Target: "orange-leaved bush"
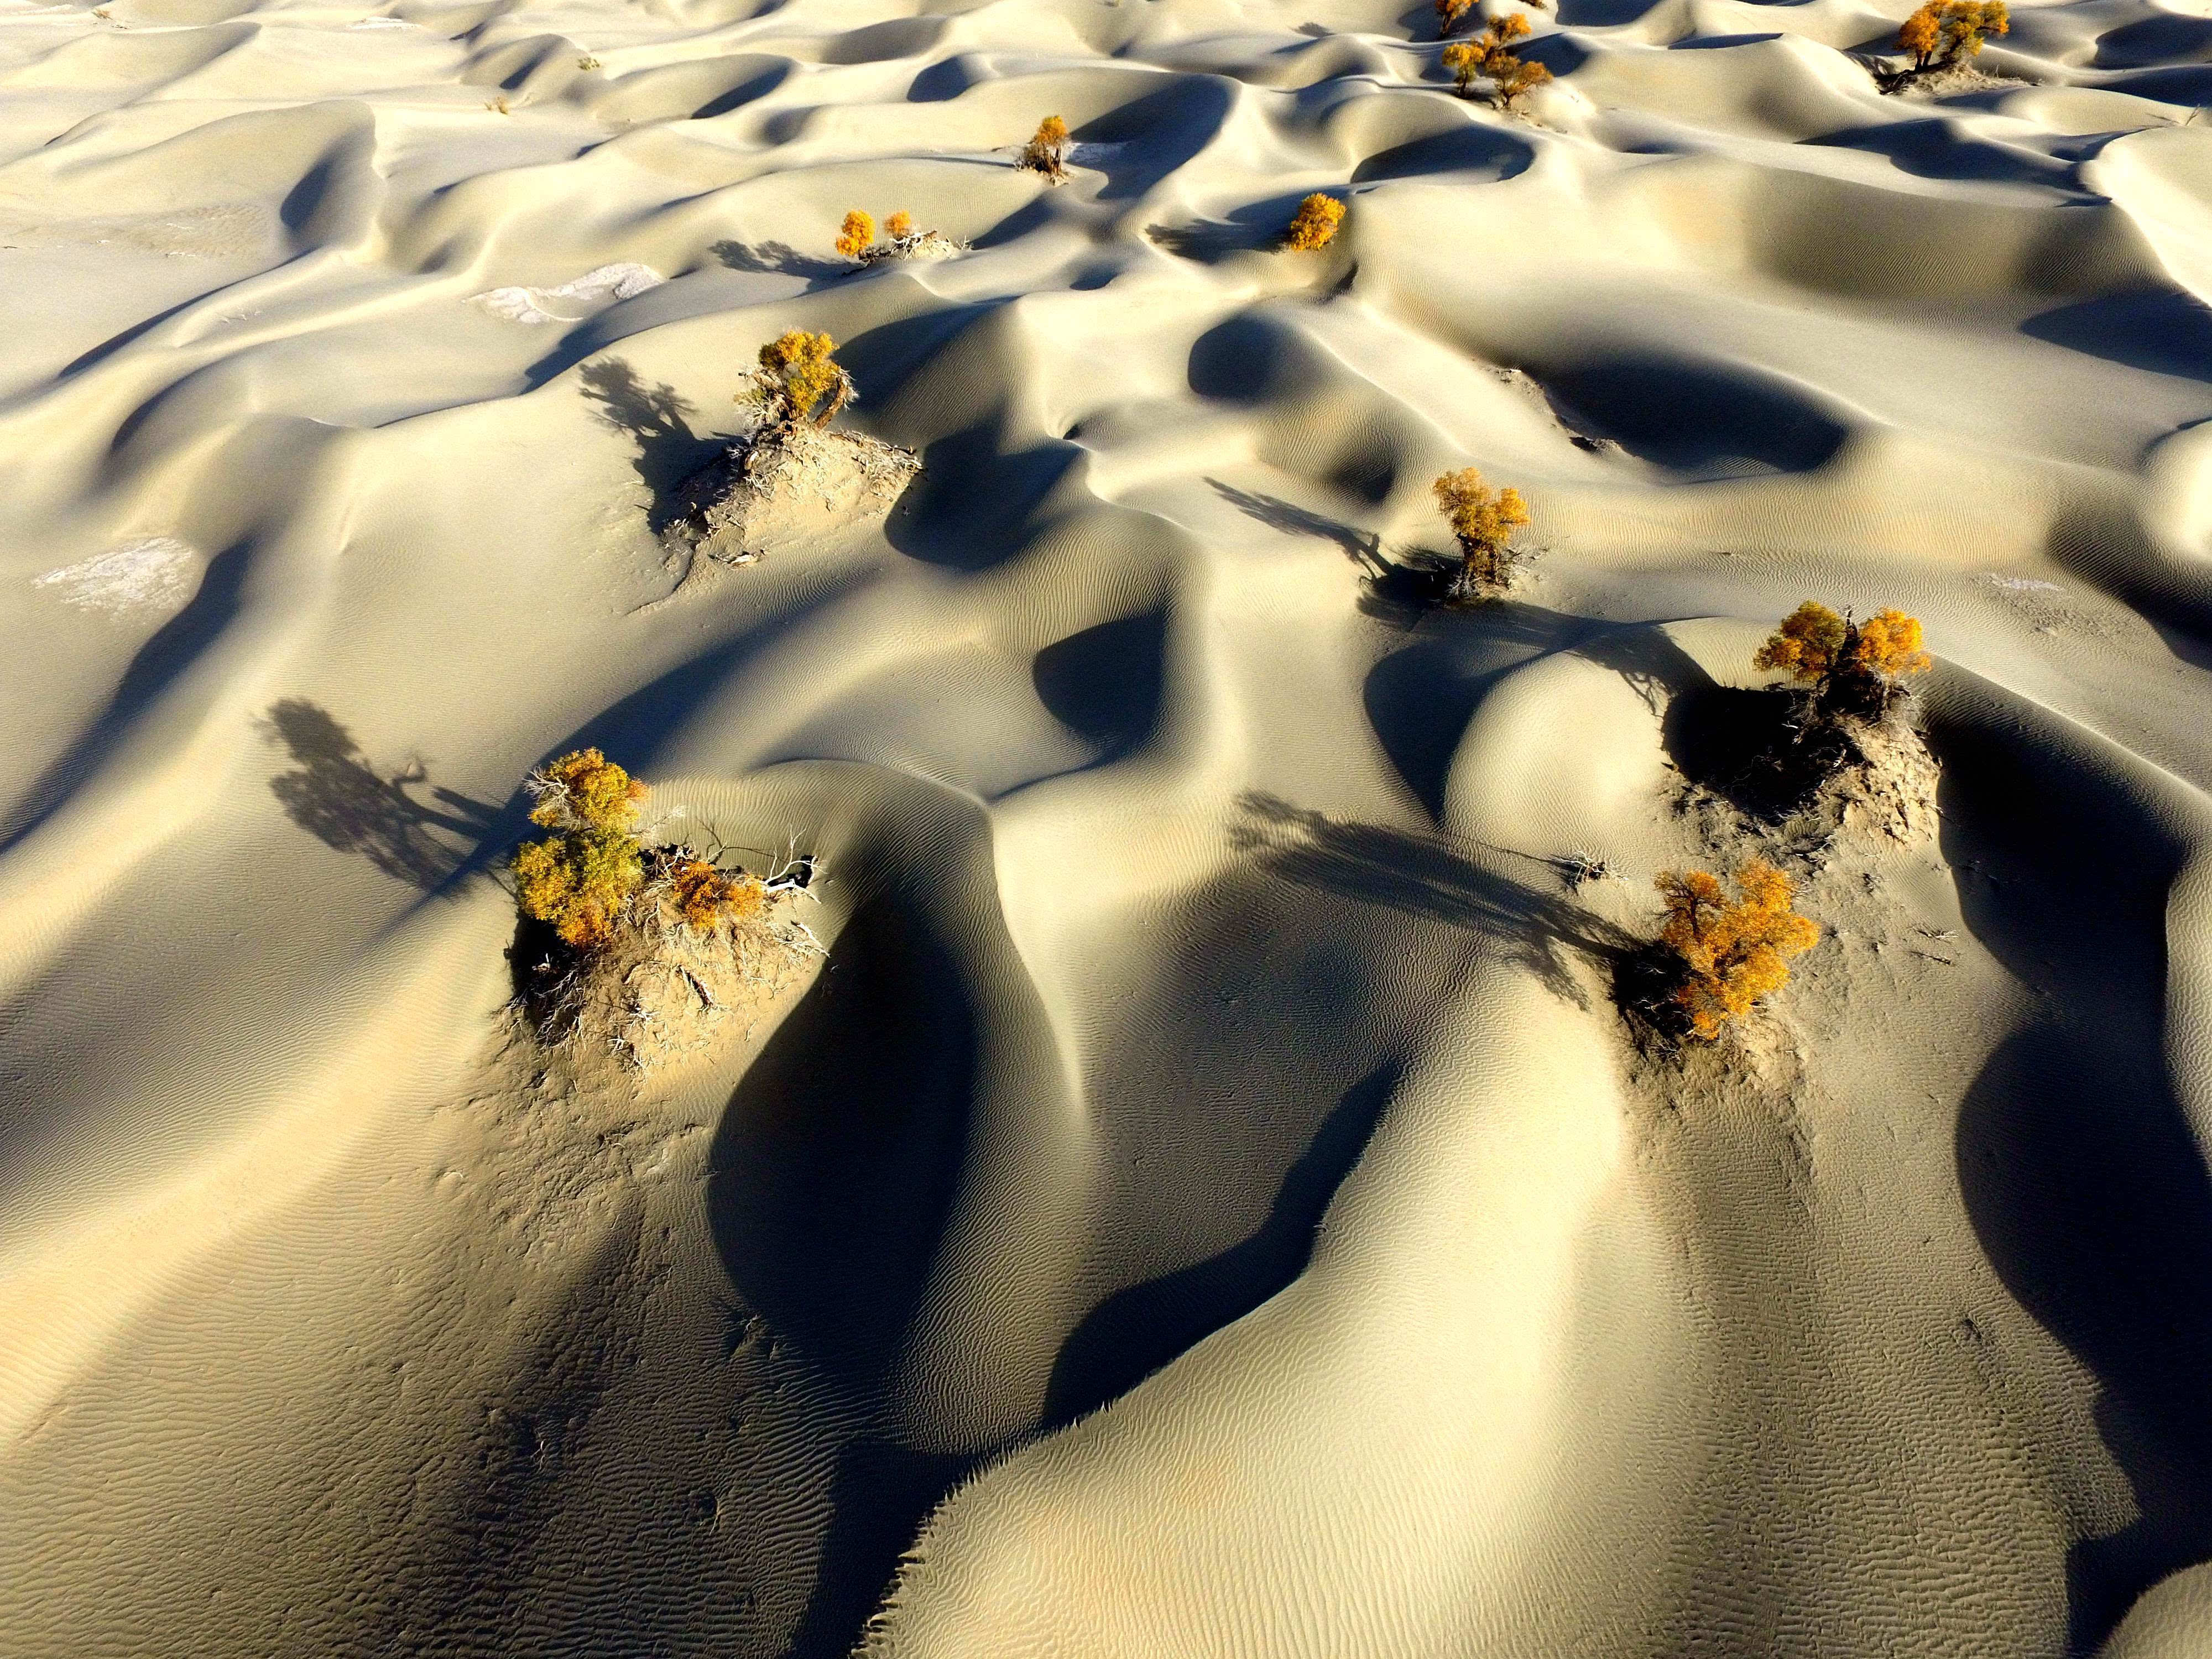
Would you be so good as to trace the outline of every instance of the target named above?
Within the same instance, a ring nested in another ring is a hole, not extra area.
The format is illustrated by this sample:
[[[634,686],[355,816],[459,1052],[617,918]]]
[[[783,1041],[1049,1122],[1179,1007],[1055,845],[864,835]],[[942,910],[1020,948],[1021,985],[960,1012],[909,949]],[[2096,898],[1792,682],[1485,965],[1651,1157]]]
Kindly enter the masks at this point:
[[[1701,1039],[1712,1040],[1728,1021],[1746,1013],[1759,998],[1785,985],[1790,975],[1788,962],[1818,943],[1819,924],[1794,911],[1795,886],[1790,878],[1761,859],[1752,858],[1738,869],[1733,880],[1737,896],[1731,902],[1720,878],[1705,871],[1664,872],[1655,882],[1668,908],[1659,941],[1674,959],[1678,978],[1671,999],[1691,1032]]]
[[[1473,8],[1474,0],[1434,0],[1435,9],[1438,19],[1438,33],[1440,38],[1449,34]]]
[[[841,228],[841,234],[835,244],[836,252],[848,258],[860,258],[874,241],[875,224],[871,216],[862,210],[854,209],[845,216]]]
[[[1509,582],[1512,562],[1509,542],[1516,530],[1529,522],[1529,512],[1519,492],[1511,487],[1487,488],[1478,468],[1469,467],[1439,477],[1432,486],[1440,508],[1448,520],[1461,552],[1462,565],[1453,583],[1454,597],[1486,597],[1503,591]]]
[[[720,921],[741,922],[759,915],[766,902],[767,890],[762,880],[743,871],[729,871],[700,858],[679,858],[667,866],[671,897],[682,921],[698,932],[708,932]]]
[[[1987,36],[2008,33],[2009,20],[2005,0],[1928,0],[1899,27],[1898,49],[1912,53],[1915,70],[1923,72],[1948,68],[1964,58],[1978,55]]]
[[[1315,251],[1326,247],[1335,235],[1346,210],[1344,203],[1321,192],[1310,195],[1302,202],[1285,234],[1285,247],[1293,251]]]
[[[645,787],[594,747],[566,755],[531,776],[526,786],[535,803],[531,820],[554,834],[520,848],[512,860],[519,906],[526,915],[550,926],[565,944],[581,951],[604,942],[643,880],[642,849],[636,832],[636,805]]]
[[[1516,98],[1552,78],[1550,70],[1544,65],[1522,60],[1511,48],[1513,44],[1529,36],[1531,27],[1526,15],[1516,13],[1490,20],[1480,40],[1482,72],[1492,81],[1496,102],[1502,107],[1510,105]]]
[[[1890,705],[1905,678],[1928,671],[1932,660],[1923,647],[1923,630],[1918,620],[1899,611],[1886,607],[1862,623],[1809,599],[1787,617],[1753,656],[1755,668],[1785,672],[1798,685],[1812,689],[1820,713],[1878,714]]]
[[[887,218],[884,228],[887,236],[895,240],[901,240],[914,234],[914,225],[910,214],[903,210],[893,211]]]
[[[1056,115],[1046,117],[1021,152],[1017,166],[1041,173],[1050,182],[1058,183],[1066,180],[1065,149],[1068,140],[1068,130],[1062,118]]]
[[[751,374],[750,390],[739,395],[761,407],[769,430],[789,430],[805,423],[824,426],[853,396],[851,376],[834,361],[835,342],[828,334],[791,330],[760,349],[758,368]]]

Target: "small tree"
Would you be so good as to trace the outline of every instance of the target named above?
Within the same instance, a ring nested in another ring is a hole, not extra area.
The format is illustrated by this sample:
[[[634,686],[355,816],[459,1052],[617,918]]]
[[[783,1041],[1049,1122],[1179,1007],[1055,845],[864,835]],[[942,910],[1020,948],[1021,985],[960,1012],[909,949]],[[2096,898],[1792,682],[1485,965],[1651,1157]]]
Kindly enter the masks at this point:
[[[1551,71],[1543,64],[1524,61],[1510,47],[1530,34],[1531,27],[1525,15],[1516,13],[1490,20],[1481,40],[1483,73],[1492,80],[1498,106],[1505,108],[1523,94],[1552,79]]]
[[[1674,959],[1676,980],[1670,1000],[1691,1034],[1710,1042],[1728,1021],[1747,1013],[1758,1000],[1788,982],[1788,961],[1808,951],[1820,939],[1819,925],[1793,910],[1795,887],[1790,878],[1759,858],[1747,860],[1734,875],[1737,898],[1731,903],[1719,878],[1705,871],[1664,872],[1655,882],[1668,908],[1659,942]]]
[[[1918,620],[1894,609],[1880,610],[1863,623],[1808,599],[1787,617],[1754,654],[1753,665],[1761,670],[1784,672],[1796,686],[1810,691],[1815,720],[1825,721],[1846,714],[1875,718],[1887,712],[1900,692],[1905,678],[1927,672],[1932,660],[1923,647],[1923,629]]]
[[[862,210],[855,209],[846,214],[835,247],[839,253],[849,258],[861,259],[874,240],[875,225],[872,216]]]
[[[555,834],[518,848],[513,861],[519,906],[526,915],[551,926],[565,945],[586,952],[606,940],[644,879],[643,852],[636,830],[637,804],[645,787],[594,747],[570,753],[532,775],[526,785],[534,802],[531,821]]]
[[[1474,0],[1433,0],[1437,18],[1439,39],[1449,35],[1473,8]]]
[[[2010,24],[2005,0],[1928,0],[1899,27],[1897,47],[1913,55],[1912,72],[1923,76],[1949,68],[1965,58],[1978,55],[1987,36],[2008,34]]]
[[[914,224],[910,215],[904,209],[893,211],[887,218],[884,228],[887,236],[894,242],[902,240],[914,234]]]
[[[1444,47],[1442,56],[1443,66],[1453,74],[1457,92],[1462,98],[1469,95],[1474,80],[1482,70],[1483,58],[1482,49],[1477,43],[1468,41],[1454,41]]]
[[[854,387],[848,373],[834,361],[835,342],[828,334],[791,331],[760,348],[758,368],[750,376],[751,386],[739,396],[757,404],[763,410],[764,424],[769,432],[789,432],[803,425],[825,426],[853,396]]]
[[[1294,252],[1316,251],[1327,246],[1334,239],[1346,211],[1344,203],[1325,194],[1315,193],[1304,199],[1286,232],[1285,247]]]
[[[1470,467],[1439,477],[1433,487],[1439,506],[1449,524],[1462,556],[1462,565],[1452,583],[1453,598],[1490,598],[1504,592],[1510,583],[1514,558],[1509,545],[1514,531],[1529,522],[1529,513],[1519,492],[1511,487],[1486,488],[1479,470]]]
[[[1067,180],[1065,152],[1069,131],[1064,120],[1056,115],[1045,118],[1020,154],[1017,166],[1038,173],[1054,185]]]

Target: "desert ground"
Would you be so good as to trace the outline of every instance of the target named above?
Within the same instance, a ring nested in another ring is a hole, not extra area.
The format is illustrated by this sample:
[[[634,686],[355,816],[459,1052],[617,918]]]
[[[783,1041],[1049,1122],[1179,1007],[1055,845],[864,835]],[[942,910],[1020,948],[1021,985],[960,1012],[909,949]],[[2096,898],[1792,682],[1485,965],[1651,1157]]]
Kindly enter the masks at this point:
[[[2212,1654],[2212,9],[2201,0],[2022,0],[1966,73],[1879,90],[1905,0],[1504,0],[1553,78],[1506,107],[1454,92],[1429,6],[1352,0],[8,0],[0,40],[0,1653],[13,1656],[711,1655],[725,1659],[1673,1659]],[[647,780],[655,823],[812,865],[810,953],[650,1068],[536,1040],[515,1016],[512,882],[532,768],[590,745]],[[1775,623],[1803,599],[1918,617],[1935,659],[1911,705],[1938,771],[1931,796],[1821,835],[1744,811],[1716,765]],[[787,329],[829,332],[859,390],[837,428],[915,451],[922,470],[887,514],[829,514],[745,564],[678,556],[669,503],[739,433],[756,353]],[[1820,942],[1723,1042],[1653,1047],[1615,1006],[1616,964],[1659,924],[1655,877],[1760,849],[1792,873]],[[1413,573],[1450,545],[1431,483],[1468,465],[1526,496],[1519,582],[1491,604],[1440,605]],[[860,266],[832,246],[850,208],[939,231],[955,257]],[[1326,249],[1279,246],[1310,192],[1348,209]],[[1064,185],[1016,164],[1048,115],[1072,130]]]

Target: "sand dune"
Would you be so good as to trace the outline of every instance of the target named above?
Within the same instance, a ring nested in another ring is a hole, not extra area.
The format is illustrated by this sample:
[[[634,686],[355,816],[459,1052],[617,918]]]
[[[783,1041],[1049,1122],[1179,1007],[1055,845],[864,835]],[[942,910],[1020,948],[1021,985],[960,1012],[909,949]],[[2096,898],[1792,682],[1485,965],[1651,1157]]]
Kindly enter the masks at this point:
[[[1451,95],[1428,6],[1030,0],[953,7],[122,0],[0,10],[0,644],[11,713],[0,863],[0,1653],[669,1653],[773,1656],[2194,1655],[2212,1649],[2212,18],[2148,0],[2026,4],[1953,91],[1885,98],[1865,70],[1904,13],[1834,1],[1559,0],[1528,50],[1556,76],[1511,115]],[[1826,936],[1732,1058],[1642,1054],[1611,1002],[1611,964],[1656,925],[1651,876],[1756,838],[1699,793],[1765,629],[1805,597],[1923,618],[1938,825],[1787,849]],[[744,847],[814,852],[823,963],[650,1077],[536,1054],[504,1010],[524,775],[588,743],[653,781],[653,806]],[[845,426],[919,451],[925,471],[896,508],[729,568],[670,557],[671,503],[742,423],[733,398],[761,343],[792,326],[831,332],[860,393]],[[1507,603],[1443,610],[1392,573],[1443,539],[1430,481],[1470,463],[1528,495],[1534,565]],[[852,206],[966,243],[957,258],[854,269],[830,245]],[[1332,247],[1291,256],[1274,242],[1310,191],[1350,204]],[[1049,188],[1013,155],[1048,113],[1073,129],[1072,182]]]

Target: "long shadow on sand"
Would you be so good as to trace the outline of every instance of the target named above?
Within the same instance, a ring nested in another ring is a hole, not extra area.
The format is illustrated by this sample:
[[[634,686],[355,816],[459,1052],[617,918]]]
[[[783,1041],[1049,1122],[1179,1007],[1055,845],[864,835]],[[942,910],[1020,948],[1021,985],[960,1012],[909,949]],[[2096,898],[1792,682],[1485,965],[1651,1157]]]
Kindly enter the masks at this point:
[[[611,358],[585,366],[579,377],[584,398],[596,406],[599,422],[629,437],[635,447],[635,470],[652,496],[647,508],[648,526],[658,535],[680,517],[676,487],[727,447],[722,441],[696,437],[690,424],[692,406],[668,384],[647,382],[623,360]]]
[[[2039,994],[2039,1012],[1994,1053],[1962,1103],[1956,1133],[1956,1166],[1967,1213],[1992,1266],[2014,1297],[2096,1375],[2100,1389],[2094,1416],[2104,1443],[2133,1487],[2139,1518],[2118,1531],[2078,1541],[2068,1559],[2069,1654],[2094,1653],[2139,1595],[2168,1573],[2212,1557],[2212,1179],[2166,1069],[2165,1026],[2166,895],[2184,851],[2063,760],[1991,731],[1944,744],[1945,838],[1967,925],[2013,974]]]
[[[371,766],[351,734],[326,711],[307,699],[290,697],[271,706],[264,726],[272,739],[282,744],[296,767],[271,779],[270,787],[293,822],[337,851],[360,854],[381,872],[428,890],[443,883],[492,829],[498,809],[446,788],[428,786],[419,763],[387,775]],[[434,805],[416,799],[410,791],[424,789]]]

